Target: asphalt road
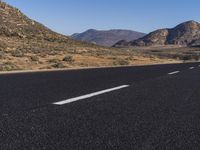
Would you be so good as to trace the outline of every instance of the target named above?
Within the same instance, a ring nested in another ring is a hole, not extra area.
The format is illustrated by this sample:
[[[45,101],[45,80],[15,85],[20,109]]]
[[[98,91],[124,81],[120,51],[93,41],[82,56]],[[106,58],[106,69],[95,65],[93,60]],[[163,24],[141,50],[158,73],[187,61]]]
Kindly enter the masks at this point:
[[[177,150],[200,149],[200,67],[200,63],[190,63],[186,64],[177,64],[148,66],[128,67],[93,69],[49,72],[9,74],[0,74],[0,149],[11,150],[15,149],[24,150],[22,149],[73,150],[151,150],[157,149],[172,150]]]

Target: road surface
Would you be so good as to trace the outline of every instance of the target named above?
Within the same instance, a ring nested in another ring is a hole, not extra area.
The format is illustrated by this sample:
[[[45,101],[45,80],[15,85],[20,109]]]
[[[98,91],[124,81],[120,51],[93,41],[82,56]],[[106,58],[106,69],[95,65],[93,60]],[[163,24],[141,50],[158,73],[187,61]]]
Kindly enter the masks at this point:
[[[47,72],[29,73],[7,74],[0,74],[0,149],[26,149],[85,150],[147,150],[162,149],[177,150],[200,149],[200,63],[188,63],[186,64],[178,64],[111,68]]]

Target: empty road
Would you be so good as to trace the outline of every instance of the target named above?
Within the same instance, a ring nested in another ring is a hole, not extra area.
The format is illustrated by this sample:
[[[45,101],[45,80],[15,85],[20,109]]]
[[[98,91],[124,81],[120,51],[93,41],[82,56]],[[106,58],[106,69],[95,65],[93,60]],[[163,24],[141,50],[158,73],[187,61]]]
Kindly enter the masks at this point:
[[[29,149],[34,150],[46,149],[47,150],[149,150],[161,149],[168,150],[185,150],[192,149],[196,150],[200,149],[200,63],[187,63],[183,64],[156,65],[148,66],[126,67],[93,69],[46,72],[3,74],[0,75],[0,149],[17,150]]]

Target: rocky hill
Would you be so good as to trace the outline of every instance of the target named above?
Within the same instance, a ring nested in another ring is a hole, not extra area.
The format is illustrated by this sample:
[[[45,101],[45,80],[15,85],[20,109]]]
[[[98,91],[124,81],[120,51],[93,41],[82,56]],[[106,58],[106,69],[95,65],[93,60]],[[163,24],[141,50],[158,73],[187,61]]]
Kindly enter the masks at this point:
[[[123,40],[130,41],[135,40],[144,36],[146,34],[138,32],[129,30],[113,30],[103,31],[91,29],[85,32],[78,34],[77,33],[72,35],[71,37],[77,40],[79,40],[92,43],[103,46],[111,46],[117,42],[121,40]]]
[[[64,42],[75,43],[73,44],[79,43],[80,45],[80,42],[75,41],[66,36],[56,33],[39,23],[31,19],[30,19],[26,16],[19,10],[16,8],[9,5],[5,3],[0,1],[0,36],[4,36],[5,37],[22,39],[27,40],[41,40],[53,42]]]
[[[144,56],[131,51],[122,50],[118,49],[108,48],[89,43],[83,42],[78,41],[66,36],[56,33],[39,23],[29,18],[23,14],[20,10],[5,3],[0,0],[0,71],[23,70],[55,69],[66,68],[94,67],[105,66],[127,65],[132,64],[144,64],[148,63],[169,62],[172,60],[155,58]]]
[[[59,34],[49,29],[43,25],[29,18],[25,15],[18,9],[9,5],[4,2],[0,1],[0,70],[14,70],[29,69],[42,69],[61,68],[78,66],[92,66],[93,61],[89,62],[89,56],[84,56],[88,61],[83,60],[84,54],[93,55],[99,51],[106,54],[111,50],[96,45],[82,42],[74,40],[69,37]],[[90,57],[94,59],[95,55]],[[77,56],[77,62],[76,59]]]
[[[50,30],[42,25],[30,19],[21,13],[20,10],[17,9],[6,4],[7,3],[0,2],[0,35],[3,36],[10,37],[14,37],[24,39],[37,39],[50,40],[54,40],[58,39],[62,37],[62,38],[67,40],[68,38],[55,33]]]
[[[75,40],[70,38],[70,37],[59,34],[49,29],[43,25],[29,18],[23,14],[20,10],[5,3],[0,1],[0,71],[27,70],[53,69],[70,68],[90,67],[111,66],[128,65],[151,64],[160,63],[177,62],[177,60],[170,58],[161,58],[140,52],[136,52],[131,50],[125,49],[116,49],[105,47],[99,46],[95,44],[88,43]]]
[[[152,32],[140,39],[129,42],[121,42],[121,41],[115,44],[114,47],[134,46],[148,46],[167,45],[172,44],[176,45],[185,46],[196,46],[199,44],[200,36],[200,24],[197,22],[193,21],[189,21],[178,25],[178,26],[175,27],[170,29],[162,29]]]

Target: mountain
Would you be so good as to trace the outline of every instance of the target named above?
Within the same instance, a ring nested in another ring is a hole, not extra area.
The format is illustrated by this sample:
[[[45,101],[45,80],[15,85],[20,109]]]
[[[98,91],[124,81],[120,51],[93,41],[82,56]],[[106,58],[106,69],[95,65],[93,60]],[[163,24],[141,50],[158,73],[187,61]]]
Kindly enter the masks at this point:
[[[111,53],[109,48],[98,46],[90,43],[82,42],[73,39],[67,36],[62,35],[57,33],[53,31],[41,24],[29,18],[25,15],[18,9],[4,2],[0,1],[0,70],[14,70],[47,69],[65,67],[95,66],[105,64],[106,61],[102,58],[104,60],[94,63],[94,59],[98,59],[98,55],[96,55],[99,51],[106,55],[107,54]]]
[[[200,47],[200,39],[196,40],[194,40],[190,45],[190,46],[195,47]]]
[[[7,3],[0,2],[0,36],[4,36],[8,37],[13,38],[13,37],[23,39],[34,39],[53,40],[57,40],[61,38],[67,40],[70,38],[66,37],[65,37],[54,32],[42,25],[33,20],[30,19],[22,13],[18,9],[6,4]]]
[[[55,42],[63,42],[73,44],[79,43],[80,45],[80,42],[75,41],[68,37],[54,32],[43,25],[31,19],[30,19],[21,12],[20,10],[5,3],[0,1],[0,36],[5,37],[13,38],[17,39],[32,40],[38,40],[42,41],[42,40],[46,41]]]
[[[106,46],[111,46],[117,42],[121,40],[131,41],[142,37],[146,34],[138,32],[129,30],[107,30],[109,31],[98,30],[90,29],[85,32],[78,34],[77,33],[72,35],[71,37],[74,39],[87,42],[92,43],[99,45]]]
[[[198,22],[192,21],[188,21],[183,23],[182,23],[175,27],[170,29],[160,29],[150,33],[147,35],[139,39],[131,41],[132,42],[125,42],[121,43],[120,41],[115,44],[114,47],[134,46],[150,46],[163,45],[167,45],[171,44],[183,46],[195,46],[199,44],[200,36],[200,25]]]

